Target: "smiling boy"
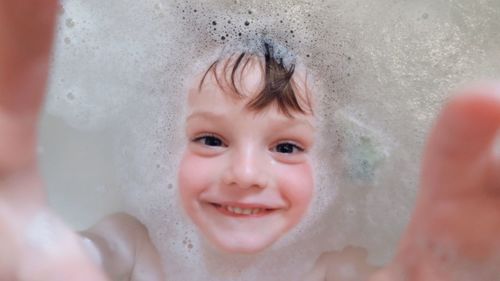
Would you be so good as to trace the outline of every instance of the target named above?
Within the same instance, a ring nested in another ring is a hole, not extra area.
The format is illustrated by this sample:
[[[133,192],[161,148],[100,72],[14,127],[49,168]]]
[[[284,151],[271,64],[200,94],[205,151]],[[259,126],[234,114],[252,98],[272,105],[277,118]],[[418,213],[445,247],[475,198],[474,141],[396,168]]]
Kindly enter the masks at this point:
[[[305,213],[312,198],[314,183],[310,155],[315,136],[314,119],[310,94],[307,88],[307,76],[305,70],[296,71],[294,62],[286,67],[274,47],[267,39],[263,39],[258,49],[233,53],[213,63],[206,71],[195,78],[188,93],[187,114],[185,122],[186,146],[179,168],[178,182],[182,203],[187,214],[209,241],[220,250],[233,253],[255,253],[268,247],[298,223]],[[159,256],[151,242],[144,226],[133,217],[123,214],[116,214],[106,218],[90,229],[80,233],[85,239],[86,249],[112,280],[152,281],[164,279]]]
[[[186,124],[187,148],[183,156],[179,171],[179,186],[183,204],[188,214],[198,227],[216,246],[228,252],[251,253],[259,251],[269,246],[299,222],[306,211],[312,196],[314,185],[310,154],[314,142],[315,132],[311,101],[306,85],[306,74],[304,70],[295,71],[295,64],[284,65],[283,58],[276,57],[277,52],[271,42],[263,39],[261,47],[255,53],[245,52],[234,53],[212,65],[194,84],[189,93]]]

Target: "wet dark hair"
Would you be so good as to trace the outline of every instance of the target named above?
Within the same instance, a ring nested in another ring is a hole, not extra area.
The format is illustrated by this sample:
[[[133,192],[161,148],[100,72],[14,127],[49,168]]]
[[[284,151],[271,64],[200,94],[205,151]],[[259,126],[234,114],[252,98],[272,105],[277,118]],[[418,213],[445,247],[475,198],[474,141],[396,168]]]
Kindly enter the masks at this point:
[[[236,75],[239,70],[240,83],[242,79],[242,74],[249,62],[253,59],[258,59],[264,68],[264,88],[251,100],[247,104],[247,108],[253,111],[260,111],[272,104],[276,104],[279,111],[289,117],[293,117],[292,113],[313,114],[309,91],[307,85],[307,79],[304,79],[304,85],[303,90],[306,91],[305,96],[302,100],[307,108],[303,108],[300,103],[296,94],[297,88],[297,84],[293,77],[296,65],[295,61],[285,65],[283,57],[276,52],[272,43],[262,41],[262,46],[256,52],[244,51],[231,54],[229,57],[221,58],[212,63],[203,76],[199,84],[198,90],[200,91],[208,74],[212,74],[220,88],[224,89],[223,85],[229,86],[230,92],[240,98],[245,97],[237,87]],[[223,60],[222,73],[217,73],[217,67]],[[224,79],[222,81],[220,75]]]

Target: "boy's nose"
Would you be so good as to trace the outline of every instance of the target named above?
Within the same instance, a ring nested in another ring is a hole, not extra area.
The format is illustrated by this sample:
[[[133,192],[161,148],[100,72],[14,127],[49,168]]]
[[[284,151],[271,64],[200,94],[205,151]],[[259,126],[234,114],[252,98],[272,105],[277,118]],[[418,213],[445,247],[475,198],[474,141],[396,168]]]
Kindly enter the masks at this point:
[[[265,156],[262,152],[259,153],[257,149],[247,148],[234,152],[231,156],[231,160],[227,168],[223,177],[224,184],[244,188],[250,188],[254,187],[259,188],[264,188],[268,186],[269,182],[269,171],[267,168]]]

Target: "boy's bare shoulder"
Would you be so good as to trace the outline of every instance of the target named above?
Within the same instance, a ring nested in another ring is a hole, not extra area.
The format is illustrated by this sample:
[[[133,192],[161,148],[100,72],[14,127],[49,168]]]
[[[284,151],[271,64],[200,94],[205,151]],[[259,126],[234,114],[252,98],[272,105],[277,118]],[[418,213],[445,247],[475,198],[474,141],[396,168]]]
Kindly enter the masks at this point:
[[[139,220],[132,216],[125,213],[116,213],[107,216],[91,227],[80,233],[85,237],[93,241],[101,249],[117,255],[124,255],[132,258],[142,243],[150,243],[148,232],[146,228]]]
[[[147,229],[139,220],[132,216],[125,213],[116,213],[106,217],[90,228],[79,233],[85,238],[91,241],[98,251],[98,261],[109,276],[111,280],[162,280],[161,265],[159,256],[149,237]],[[148,275],[147,279],[139,277],[143,275]]]
[[[148,233],[146,228],[139,220],[132,216],[128,214],[122,212],[113,214],[107,216],[101,220],[96,224],[87,230],[88,231],[94,233],[113,233],[117,235],[117,237],[121,237],[125,238],[130,237],[136,237],[146,235]]]

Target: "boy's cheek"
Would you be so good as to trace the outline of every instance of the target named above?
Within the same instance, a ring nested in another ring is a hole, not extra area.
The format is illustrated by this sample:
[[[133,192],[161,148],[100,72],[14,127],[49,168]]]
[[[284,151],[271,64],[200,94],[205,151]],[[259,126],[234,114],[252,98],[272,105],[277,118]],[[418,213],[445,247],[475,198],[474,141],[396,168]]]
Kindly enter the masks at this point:
[[[294,207],[302,209],[306,209],[309,204],[311,200],[314,189],[314,182],[311,165],[308,162],[303,164],[295,165],[290,165],[287,170],[277,171],[277,172],[285,176],[280,177],[280,185],[282,188],[282,192],[287,198],[290,203]]]
[[[196,161],[192,161],[192,156],[186,153],[183,158],[180,165],[179,170],[179,174],[178,178],[180,191],[184,200],[187,195],[188,194],[192,193],[193,189],[199,186],[199,175],[203,171],[196,172],[199,167],[193,167],[193,165],[196,165]]]
[[[181,188],[181,192],[192,192],[201,191],[212,183],[214,179],[214,175],[216,174],[216,167],[218,166],[211,158],[201,157],[196,154],[192,153],[188,151],[185,154],[181,162],[179,169],[179,187]]]

